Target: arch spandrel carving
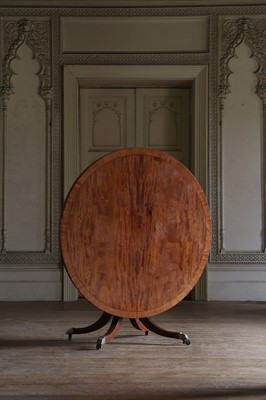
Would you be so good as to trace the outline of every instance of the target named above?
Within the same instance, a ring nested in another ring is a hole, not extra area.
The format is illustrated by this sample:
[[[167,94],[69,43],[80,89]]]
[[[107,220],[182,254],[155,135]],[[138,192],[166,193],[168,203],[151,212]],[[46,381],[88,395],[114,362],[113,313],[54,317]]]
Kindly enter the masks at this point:
[[[256,92],[262,100],[265,108],[266,82],[266,64],[265,60],[266,48],[266,19],[259,19],[243,17],[238,19],[221,20],[221,44],[220,67],[220,80],[219,89],[220,107],[222,108],[227,95],[230,91],[229,77],[231,73],[229,66],[229,62],[235,55],[236,48],[244,41],[251,50],[251,57],[254,57],[258,64],[257,72],[255,72],[258,80],[256,88]]]

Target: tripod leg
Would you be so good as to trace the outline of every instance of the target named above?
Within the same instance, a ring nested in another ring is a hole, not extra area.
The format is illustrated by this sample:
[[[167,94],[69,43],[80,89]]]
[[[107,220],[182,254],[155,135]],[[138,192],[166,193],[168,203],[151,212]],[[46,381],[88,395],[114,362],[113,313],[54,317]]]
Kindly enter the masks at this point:
[[[97,350],[101,349],[102,345],[106,343],[111,341],[117,335],[121,328],[123,318],[121,317],[113,316],[112,322],[108,330],[105,335],[101,336],[98,338],[96,346]]]
[[[104,312],[103,313],[99,319],[94,323],[91,325],[85,327],[77,328],[72,328],[68,329],[66,333],[68,336],[69,341],[71,341],[73,333],[74,334],[83,334],[92,332],[101,328],[108,323],[112,316],[112,315],[109,314]]]
[[[137,328],[135,329],[145,331],[145,335],[148,335],[148,331],[147,329],[142,323],[139,319],[136,319],[130,318],[130,321],[134,328]]]
[[[140,318],[141,323],[148,329],[158,335],[166,337],[178,339],[182,340],[183,343],[187,345],[190,345],[190,341],[188,337],[185,333],[179,332],[174,332],[166,330],[162,328],[148,318]]]

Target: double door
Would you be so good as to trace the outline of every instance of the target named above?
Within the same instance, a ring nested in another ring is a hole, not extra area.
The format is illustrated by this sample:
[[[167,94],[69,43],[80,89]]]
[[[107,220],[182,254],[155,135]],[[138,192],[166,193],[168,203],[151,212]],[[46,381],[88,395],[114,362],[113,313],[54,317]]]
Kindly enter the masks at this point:
[[[190,90],[185,88],[178,89],[174,88],[95,88],[91,89],[81,89],[80,94],[80,172],[99,158],[115,150],[127,147],[145,147],[165,151],[180,161],[188,168],[190,164],[189,156],[190,152],[190,126],[189,122],[190,110]]]

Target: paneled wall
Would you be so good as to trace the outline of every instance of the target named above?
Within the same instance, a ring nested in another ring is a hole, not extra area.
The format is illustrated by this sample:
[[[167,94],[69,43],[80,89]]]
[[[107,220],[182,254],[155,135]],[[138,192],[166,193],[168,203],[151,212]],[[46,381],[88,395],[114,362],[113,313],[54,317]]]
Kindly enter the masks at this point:
[[[55,108],[56,104],[54,97],[52,79],[52,51],[51,18],[46,16],[35,16],[30,18],[22,16],[5,16],[5,12],[1,8],[1,70],[1,98],[2,102],[1,113],[1,256],[0,279],[0,300],[60,300],[62,296],[62,270],[58,242],[58,223],[60,212],[60,149],[59,145],[60,133],[58,122],[60,117]]]
[[[64,84],[64,69],[68,66],[108,66],[110,73],[115,66],[135,67],[136,80],[147,66],[163,67],[170,66],[181,73],[161,77],[167,86],[191,86],[193,94],[191,123],[193,170],[206,192],[212,213],[213,231],[212,247],[208,267],[202,281],[199,298],[208,298],[212,300],[266,300],[265,209],[265,40],[266,18],[265,1],[249,2],[229,1],[227,7],[217,0],[213,2],[205,0],[191,2],[155,2],[139,8],[138,1],[128,0],[121,5],[114,1],[97,8],[92,1],[83,2],[78,0],[71,5],[69,1],[20,1],[1,1],[0,10],[0,94],[1,99],[0,148],[1,152],[0,167],[1,236],[0,249],[0,300],[62,300],[64,280],[66,288],[69,284],[63,273],[59,242],[59,226],[63,197],[78,172],[78,101],[74,106],[73,117],[66,115],[66,105],[70,96],[78,98],[79,89],[104,86],[96,77],[75,75]],[[208,71],[208,82],[204,81],[209,109],[200,113],[195,93],[199,93],[197,78],[182,72],[182,66],[190,71],[197,67]],[[67,147],[66,133],[72,130],[72,146]],[[121,75],[113,82],[117,85],[123,84]],[[154,82],[159,77],[151,74],[148,79]],[[71,121],[67,127],[61,122]],[[200,148],[200,156],[194,156]]]
[[[217,165],[218,179],[216,184],[217,188],[217,203],[218,207],[216,215],[217,227],[216,238],[209,268],[209,299],[226,300],[265,300],[265,157],[265,51],[266,45],[265,36],[266,20],[264,15],[238,17],[226,16],[219,17],[219,50],[218,59],[219,63],[218,104],[219,115],[218,120],[217,160],[210,165]]]

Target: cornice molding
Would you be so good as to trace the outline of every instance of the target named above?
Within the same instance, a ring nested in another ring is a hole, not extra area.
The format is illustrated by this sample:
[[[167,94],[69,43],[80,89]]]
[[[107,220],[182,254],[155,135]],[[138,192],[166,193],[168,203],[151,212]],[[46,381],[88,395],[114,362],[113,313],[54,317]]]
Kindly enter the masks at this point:
[[[101,6],[98,2],[93,6],[78,6],[75,4],[64,6],[60,3],[60,6],[52,5],[49,3],[45,7],[43,3],[38,6],[29,5],[17,6],[8,6],[4,7],[2,1],[0,7],[0,16],[8,17],[29,18],[33,19],[39,16],[47,17],[96,18],[112,18],[117,17],[121,18],[140,17],[173,17],[210,16],[217,16],[224,15],[229,16],[257,15],[258,16],[266,13],[266,0],[263,0],[263,3],[255,3],[251,1],[248,5],[245,2],[228,5],[222,2],[216,5],[212,2],[208,5],[204,4],[200,5],[188,4],[182,6],[179,4],[169,4],[167,7],[164,2],[158,3],[152,7],[150,3],[139,3],[134,6],[125,7],[124,1],[121,6],[110,3]]]
[[[253,5],[253,6],[266,4],[266,0],[1,0],[1,7],[75,7],[147,7],[167,7],[171,6],[175,7],[204,6],[220,6]]]

